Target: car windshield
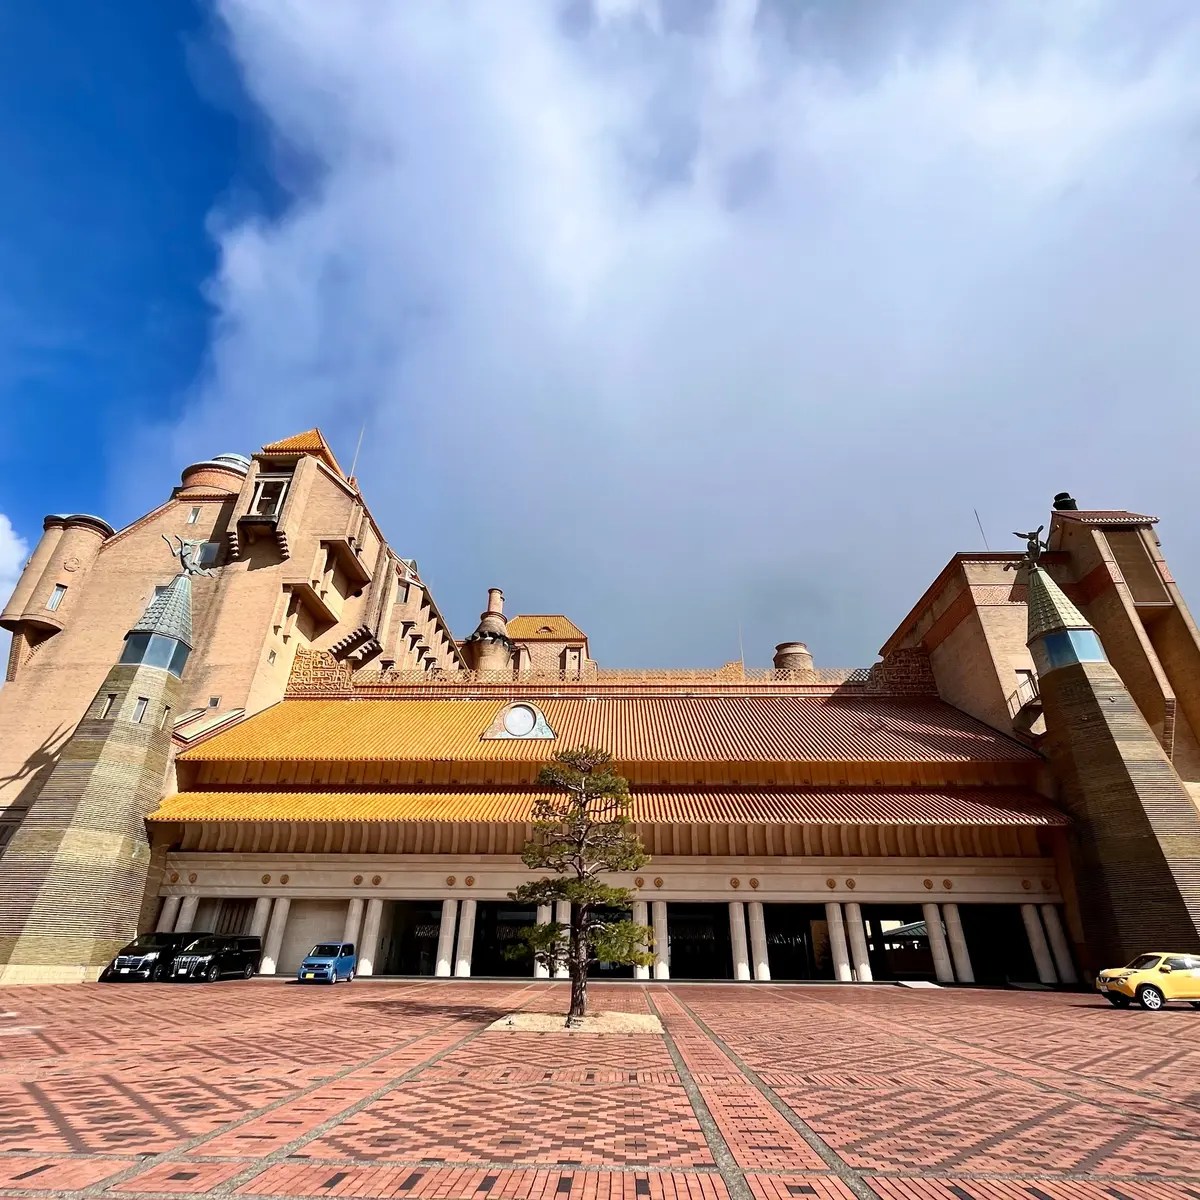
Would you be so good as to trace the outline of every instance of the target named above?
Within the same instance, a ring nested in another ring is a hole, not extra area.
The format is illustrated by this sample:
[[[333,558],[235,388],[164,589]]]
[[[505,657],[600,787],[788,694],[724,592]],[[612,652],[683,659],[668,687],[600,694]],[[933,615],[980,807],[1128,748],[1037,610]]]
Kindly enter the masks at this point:
[[[187,951],[193,953],[214,953],[221,949],[221,943],[217,938],[206,937],[194,941],[187,946]]]
[[[340,952],[340,944],[317,944],[312,950],[309,957],[314,958],[335,958],[339,956]]]
[[[140,936],[131,943],[126,949],[130,951],[143,951],[171,946],[178,943],[178,935],[170,933],[151,933]]]
[[[1127,965],[1127,969],[1136,970],[1144,970],[1153,967],[1159,960],[1161,956],[1152,954],[1145,954],[1138,956]]]

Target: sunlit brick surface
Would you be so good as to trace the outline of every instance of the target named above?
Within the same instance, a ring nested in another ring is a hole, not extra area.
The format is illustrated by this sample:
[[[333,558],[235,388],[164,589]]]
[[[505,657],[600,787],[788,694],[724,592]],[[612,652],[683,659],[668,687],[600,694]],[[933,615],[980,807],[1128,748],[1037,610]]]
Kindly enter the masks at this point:
[[[570,1035],[486,1030],[492,1021],[512,1009],[555,1010],[566,989],[552,983],[366,982],[324,990],[262,980],[201,987],[145,985],[10,989],[0,992],[0,1195],[146,1197],[408,1197],[414,1200],[785,1200],[857,1197],[908,1200],[1200,1200],[1200,1014],[1187,1007],[1155,1014],[1113,1010],[1087,995],[844,987],[595,985],[594,1008],[659,1014],[668,1035]]]

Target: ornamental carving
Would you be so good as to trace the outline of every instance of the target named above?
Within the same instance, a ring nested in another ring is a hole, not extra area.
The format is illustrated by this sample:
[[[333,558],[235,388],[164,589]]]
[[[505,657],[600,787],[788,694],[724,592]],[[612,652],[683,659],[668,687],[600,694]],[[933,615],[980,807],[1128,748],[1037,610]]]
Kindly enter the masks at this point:
[[[656,877],[654,880],[654,886],[657,888],[662,888],[664,881],[662,877]]]
[[[446,885],[450,887],[454,887],[457,881],[455,876],[451,875],[446,877]]]
[[[279,877],[280,884],[285,885],[289,883],[290,877],[288,874],[284,874]]]
[[[926,890],[930,890],[934,887],[932,879],[927,878],[923,880],[923,885]]]
[[[853,879],[846,879],[846,887],[852,890],[856,888],[856,881]]]
[[[640,877],[635,878],[635,885],[638,889],[644,887],[645,881],[644,877]]]
[[[352,666],[349,660],[339,661],[326,651],[316,651],[298,647],[294,658],[286,690],[288,695],[349,695],[353,693]]]
[[[264,874],[261,878],[261,882],[265,885],[271,882],[271,874]]]
[[[750,886],[752,889],[756,889],[760,886],[760,882],[758,878],[752,877],[749,881]]]
[[[740,887],[740,879],[736,877],[730,879],[730,886],[736,889]]]
[[[1022,879],[1021,885],[1024,890],[1031,890],[1032,886],[1031,880],[1027,879]]]
[[[355,886],[361,885],[363,881],[363,876],[361,874],[354,876],[353,881]]]
[[[188,879],[189,884],[195,884],[197,880],[197,874],[193,872],[189,874]]]
[[[472,887],[475,883],[475,877],[471,875],[465,876],[464,882],[467,887]]]
[[[378,875],[373,876],[371,881],[373,886],[378,886],[382,881],[382,876]]]
[[[77,556],[71,555],[64,559],[62,563],[63,570],[70,573],[74,573],[79,569],[81,564],[80,560]]]
[[[953,889],[953,884],[952,880],[948,879],[942,879],[942,885],[944,889],[949,890]]]
[[[173,885],[178,882],[180,877],[178,872],[172,872],[170,876],[170,881]]]
[[[827,878],[825,882],[827,887],[832,890],[836,888],[836,880],[832,878]]]

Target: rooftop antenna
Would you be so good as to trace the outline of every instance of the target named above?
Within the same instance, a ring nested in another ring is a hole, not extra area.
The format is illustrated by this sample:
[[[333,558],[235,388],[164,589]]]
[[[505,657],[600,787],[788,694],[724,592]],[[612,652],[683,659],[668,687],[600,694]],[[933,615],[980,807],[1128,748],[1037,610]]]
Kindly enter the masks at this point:
[[[742,637],[742,629],[740,620],[739,618],[738,623],[739,660],[744,668],[745,663],[744,656],[744,651]]]
[[[348,478],[353,479],[355,476],[355,470],[365,430],[365,420],[360,431],[360,433],[353,458]]]
[[[973,509],[978,528],[981,534],[986,550],[990,551],[990,547],[987,540],[977,509]]]

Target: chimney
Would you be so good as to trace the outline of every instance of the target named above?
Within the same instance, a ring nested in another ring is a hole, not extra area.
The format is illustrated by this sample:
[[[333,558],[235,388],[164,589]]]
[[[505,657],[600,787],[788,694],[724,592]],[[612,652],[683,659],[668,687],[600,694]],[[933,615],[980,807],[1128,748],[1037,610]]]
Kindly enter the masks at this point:
[[[503,591],[498,588],[489,588],[488,595],[487,613],[503,614],[504,608],[504,598]]]
[[[812,656],[804,642],[785,642],[776,646],[773,662],[775,670],[790,672],[793,678],[805,678],[812,679],[815,675]]]
[[[1053,503],[1053,509],[1060,511],[1078,511],[1078,504],[1069,492],[1060,492],[1055,495]]]

